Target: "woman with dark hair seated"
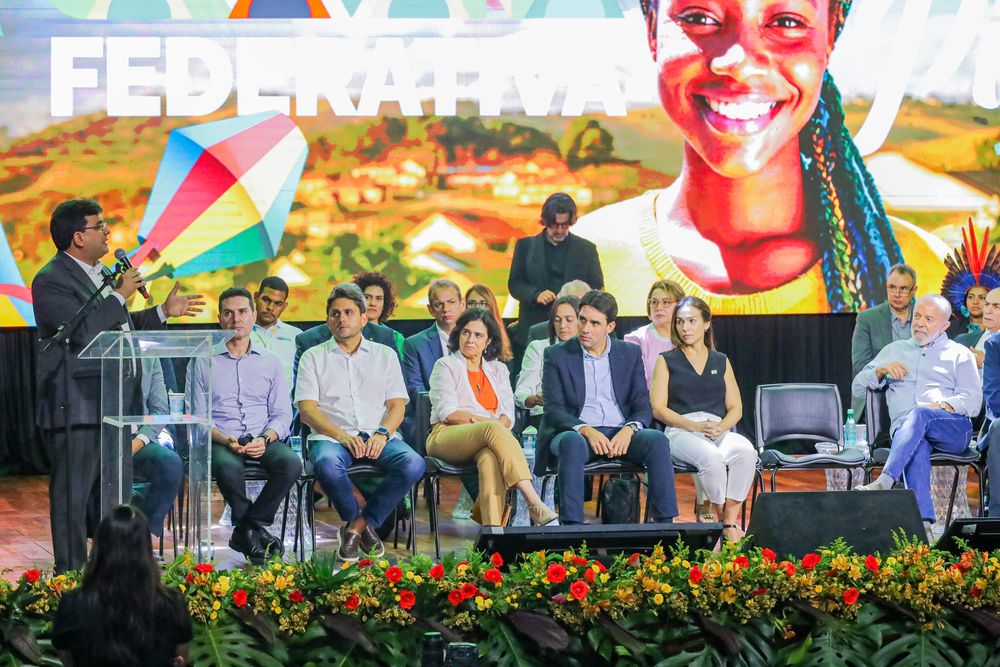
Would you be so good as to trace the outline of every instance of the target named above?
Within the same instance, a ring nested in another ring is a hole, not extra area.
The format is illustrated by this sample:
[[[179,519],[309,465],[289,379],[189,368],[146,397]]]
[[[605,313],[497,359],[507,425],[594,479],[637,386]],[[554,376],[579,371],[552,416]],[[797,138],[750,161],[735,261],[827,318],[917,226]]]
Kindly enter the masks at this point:
[[[468,289],[465,295],[466,308],[481,308],[490,312],[497,323],[500,337],[500,346],[497,359],[506,364],[512,361],[514,357],[511,342],[503,320],[495,294],[489,287],[481,284],[475,284]]]
[[[488,310],[473,308],[464,312],[457,321],[449,339],[449,353],[437,361],[430,376],[431,430],[426,442],[428,454],[453,464],[465,464],[475,461],[479,472],[479,494],[472,511],[472,519],[485,526],[498,526],[504,523],[506,491],[516,487],[527,503],[531,520],[538,525],[550,524],[558,516],[543,503],[532,484],[532,476],[520,445],[510,429],[514,418],[514,399],[506,366],[497,360],[501,339],[499,325]]]
[[[396,299],[392,283],[385,275],[379,272],[364,272],[354,276],[352,281],[360,287],[365,296],[367,307],[366,312],[369,322],[385,325],[392,315],[396,306]],[[404,335],[393,329],[393,333],[396,346],[400,355],[403,354]]]
[[[64,593],[55,616],[52,640],[64,664],[73,667],[178,667],[187,664],[187,645],[194,636],[184,596],[179,591],[165,587],[160,580],[160,572],[153,558],[149,524],[140,511],[128,505],[120,505],[100,522],[80,588]]]
[[[514,395],[517,404],[530,411],[529,423],[537,427],[540,422],[543,411],[544,398],[542,390],[543,351],[550,345],[575,338],[578,334],[578,324],[579,298],[575,296],[560,296],[552,303],[549,316],[548,337],[544,339],[531,341],[525,351]]]

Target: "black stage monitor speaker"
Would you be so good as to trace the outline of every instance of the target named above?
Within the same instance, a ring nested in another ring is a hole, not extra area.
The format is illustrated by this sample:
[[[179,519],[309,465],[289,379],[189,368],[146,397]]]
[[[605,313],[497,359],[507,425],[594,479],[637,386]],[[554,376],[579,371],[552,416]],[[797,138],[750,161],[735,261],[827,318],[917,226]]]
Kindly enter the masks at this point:
[[[954,520],[934,547],[958,555],[962,553],[962,547],[955,542],[956,538],[965,541],[970,548],[979,551],[993,551],[1000,548],[1000,518],[964,518]]]
[[[914,535],[926,540],[926,535],[913,491],[909,490],[881,491],[784,492],[759,494],[754,502],[747,532],[752,538],[751,545],[770,548],[782,557],[790,554],[798,558],[841,537],[860,555],[879,551],[885,553],[895,546],[893,534],[901,530],[908,536]]]
[[[485,553],[499,552],[506,562],[512,562],[518,555],[543,549],[551,551],[578,548],[585,542],[589,553],[594,555],[642,552],[649,553],[658,544],[669,547],[681,539],[693,550],[702,548],[711,549],[721,537],[722,525],[718,523],[684,523],[666,524],[656,523],[652,524],[608,524],[504,528],[492,527],[482,529],[476,543],[476,549]]]

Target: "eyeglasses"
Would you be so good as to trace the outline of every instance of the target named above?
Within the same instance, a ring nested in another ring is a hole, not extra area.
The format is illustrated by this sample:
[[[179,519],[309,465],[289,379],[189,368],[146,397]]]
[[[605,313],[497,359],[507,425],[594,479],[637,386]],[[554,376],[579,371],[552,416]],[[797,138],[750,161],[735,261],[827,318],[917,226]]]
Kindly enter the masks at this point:
[[[487,300],[467,300],[467,307],[472,308],[480,308],[487,309],[489,304]]]
[[[665,308],[669,308],[671,306],[676,304],[676,301],[668,298],[660,299],[652,298],[648,300],[648,305],[651,310],[655,310],[657,308],[661,306]]]
[[[108,232],[109,226],[106,222],[102,222],[98,224],[91,226],[86,226],[79,230],[81,232],[93,229],[99,230],[103,233]]]
[[[548,228],[556,230],[569,230],[574,223],[568,222],[566,223],[551,223],[546,225]]]
[[[888,292],[894,294],[906,294],[910,293],[913,289],[913,287],[903,287],[890,285],[886,287]]]

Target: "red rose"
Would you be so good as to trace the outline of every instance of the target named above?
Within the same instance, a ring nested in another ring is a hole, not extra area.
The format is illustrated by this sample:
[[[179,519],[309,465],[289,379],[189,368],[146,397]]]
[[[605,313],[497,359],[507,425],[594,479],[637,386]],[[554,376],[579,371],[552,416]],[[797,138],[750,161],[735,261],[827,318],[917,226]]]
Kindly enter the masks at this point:
[[[206,574],[210,573],[214,570],[214,566],[209,563],[200,563],[194,566],[194,570],[200,573]]]
[[[776,553],[772,550],[768,548],[761,549],[761,556],[765,561],[772,562],[776,560]]]
[[[470,583],[464,583],[461,589],[461,594],[464,599],[469,599],[475,597],[479,593],[479,589],[474,585]]]
[[[970,594],[973,598],[977,599],[981,597],[983,590],[984,589],[977,584],[972,587]]]
[[[301,590],[297,589],[289,593],[289,600],[293,603],[300,603],[304,600]]]
[[[815,568],[820,562],[822,558],[821,556],[815,553],[810,553],[805,555],[802,559],[801,563],[803,568],[807,570],[811,570]]]
[[[703,580],[703,574],[700,568],[696,564],[690,568],[689,575],[689,579],[692,584],[697,584]]]
[[[749,559],[745,556],[740,556],[735,558],[733,562],[739,569],[744,569],[749,567]]]
[[[490,558],[491,563],[498,568],[503,566],[504,562],[502,556],[498,553],[493,553]]]
[[[354,594],[350,594],[346,599],[344,603],[346,609],[351,610],[357,609],[360,603],[360,600],[358,596]]]
[[[493,568],[485,571],[482,578],[489,582],[498,585],[502,582],[503,577],[499,569]]]
[[[879,568],[879,560],[873,555],[867,555],[865,562],[866,568],[871,572],[877,572]]]
[[[388,580],[389,581],[394,584],[400,581],[403,577],[403,573],[401,569],[397,566],[391,566],[386,570],[385,575]]]
[[[633,553],[629,558],[627,562],[628,566],[637,567],[639,564],[641,556],[639,553]]]
[[[766,594],[768,592],[767,589],[761,588],[757,589],[753,591],[753,596],[758,596]]]
[[[564,582],[566,575],[566,570],[564,566],[557,563],[553,563],[548,567],[546,576],[550,582],[558,584]]]
[[[28,581],[26,582],[33,584],[40,578],[41,574],[39,570],[35,569],[30,569],[25,571],[22,576]]]
[[[241,608],[245,607],[247,603],[248,597],[247,592],[243,589],[238,589],[232,593],[232,598],[234,603],[236,607]]]
[[[193,582],[194,578],[194,574],[190,572],[186,575],[185,580],[185,582],[189,584]]]
[[[371,559],[364,558],[357,561],[357,568],[366,568],[372,565],[374,561]]]
[[[405,589],[400,591],[400,597],[399,601],[400,607],[406,610],[412,609],[416,601],[416,595],[411,591]]]
[[[449,593],[448,598],[449,601],[453,606],[457,606],[465,599],[462,592],[459,590],[453,590]]]
[[[601,561],[594,561],[594,565],[598,566],[598,570],[602,573],[606,572],[607,569]]]
[[[858,589],[852,587],[844,591],[843,598],[845,604],[849,606],[855,604],[859,597],[859,593]]]
[[[589,565],[589,561],[587,559],[575,556],[571,560],[572,563],[577,566],[585,566]]]
[[[785,561],[784,566],[785,572],[788,577],[791,577],[795,575],[797,571],[793,563]]]
[[[591,568],[587,568],[584,573],[585,580],[589,583],[594,583],[595,577],[595,571]]]
[[[429,576],[434,579],[441,579],[445,576],[445,572],[443,564],[439,563],[432,566],[429,571]]]
[[[590,586],[583,581],[577,580],[572,583],[570,587],[570,592],[572,596],[578,600],[583,600],[590,591]]]

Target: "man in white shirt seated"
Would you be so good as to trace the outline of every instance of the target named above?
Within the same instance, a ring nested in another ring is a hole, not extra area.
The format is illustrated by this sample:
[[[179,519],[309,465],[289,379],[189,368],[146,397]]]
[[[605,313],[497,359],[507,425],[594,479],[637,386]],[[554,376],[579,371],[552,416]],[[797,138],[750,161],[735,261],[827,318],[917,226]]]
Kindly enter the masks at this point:
[[[395,349],[363,339],[361,331],[367,321],[365,296],[355,283],[342,283],[335,287],[327,303],[327,319],[333,338],[304,352],[299,362],[295,397],[303,423],[313,430],[308,439],[309,452],[318,481],[346,524],[341,529],[338,557],[350,563],[367,553],[384,554],[384,546],[375,532],[425,472],[424,460],[395,433],[402,421],[408,399],[398,358]],[[347,470],[356,460],[378,466],[386,475],[363,509],[359,508]]]
[[[296,352],[295,339],[302,330],[281,320],[281,316],[288,304],[289,288],[284,280],[276,276],[269,276],[261,281],[258,291],[253,294],[256,316],[256,320],[253,328],[252,341],[259,348],[263,348],[276,355],[280,360],[286,376],[287,386],[291,388],[293,384],[293,366]]]

